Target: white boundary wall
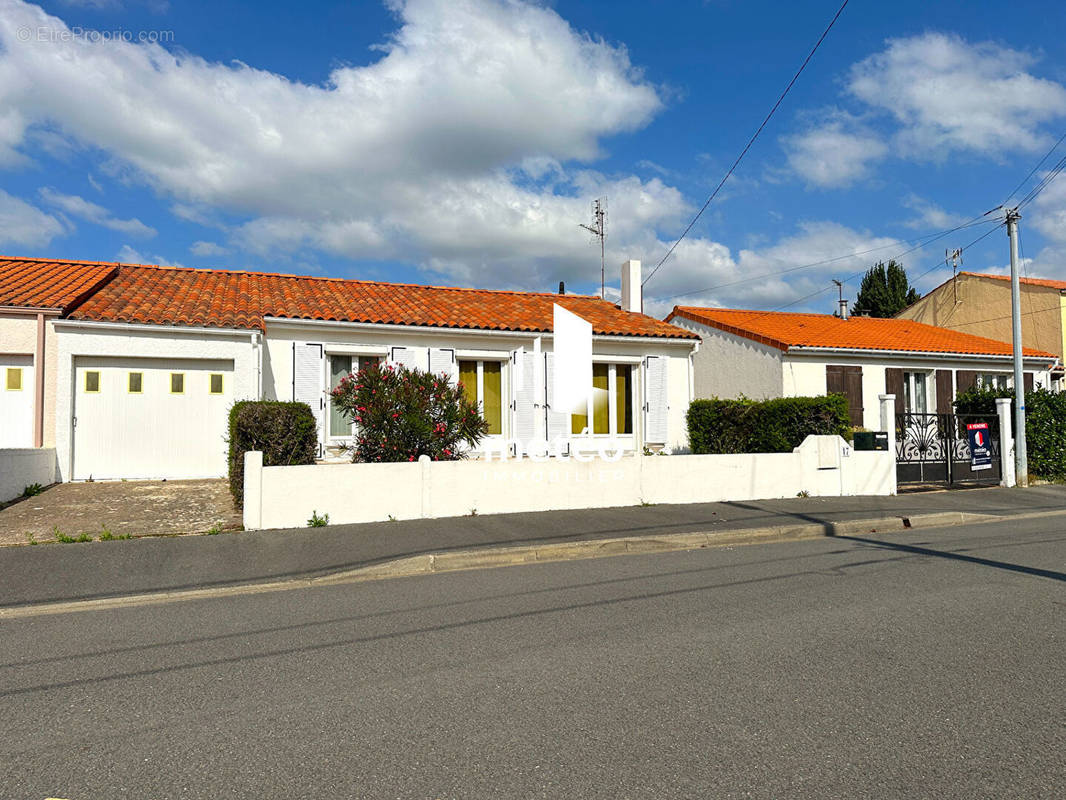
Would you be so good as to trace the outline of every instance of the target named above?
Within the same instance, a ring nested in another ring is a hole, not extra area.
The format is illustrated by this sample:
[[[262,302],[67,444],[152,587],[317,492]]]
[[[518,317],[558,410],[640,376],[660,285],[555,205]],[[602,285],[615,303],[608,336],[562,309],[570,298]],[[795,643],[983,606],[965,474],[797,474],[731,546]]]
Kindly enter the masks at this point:
[[[802,491],[814,496],[890,495],[896,492],[895,452],[856,452],[837,436],[809,436],[793,453],[719,455],[629,456],[613,462],[602,458],[574,459],[430,462],[427,457],[416,463],[311,465],[263,468],[261,452],[246,453],[244,524],[246,529],[305,527],[313,512],[328,514],[331,524],[458,516],[552,510],[630,506],[644,502],[672,504],[795,497]]]
[[[26,487],[36,483],[42,486],[49,486],[56,481],[56,450],[52,448],[15,448],[11,449],[0,449],[0,502],[4,502],[21,496]]]

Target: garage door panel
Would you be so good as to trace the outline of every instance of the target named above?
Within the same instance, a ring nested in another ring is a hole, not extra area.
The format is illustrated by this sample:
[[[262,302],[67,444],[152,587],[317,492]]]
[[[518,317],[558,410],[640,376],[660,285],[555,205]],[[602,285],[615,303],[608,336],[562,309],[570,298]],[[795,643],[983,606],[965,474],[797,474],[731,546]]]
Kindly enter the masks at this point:
[[[76,364],[74,479],[159,478],[221,477],[226,471],[225,445],[226,417],[232,401],[232,361],[83,358]],[[211,374],[222,375],[222,394],[211,394]],[[140,373],[140,392],[130,391],[130,373]],[[96,380],[86,384],[86,373],[99,373],[99,391],[90,391]],[[180,392],[172,391],[171,377],[179,373],[183,378]]]
[[[29,355],[0,354],[0,448],[33,448],[33,433],[35,388],[33,358]]]

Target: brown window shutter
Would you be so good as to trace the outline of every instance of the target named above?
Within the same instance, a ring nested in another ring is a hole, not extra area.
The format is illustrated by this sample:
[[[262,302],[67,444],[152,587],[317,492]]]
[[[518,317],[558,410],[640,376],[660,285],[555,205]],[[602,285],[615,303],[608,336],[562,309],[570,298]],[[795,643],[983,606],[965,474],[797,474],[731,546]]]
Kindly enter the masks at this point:
[[[862,367],[844,367],[845,385],[846,389],[845,393],[849,402],[849,413],[851,424],[860,428],[863,424],[863,402]]]
[[[949,414],[953,413],[953,398],[952,375],[951,370],[941,369],[935,370],[936,402],[936,409],[938,414]]]
[[[956,373],[956,384],[957,392],[961,393],[974,387],[976,383],[976,371],[966,370],[958,370]]]
[[[826,394],[846,394],[844,378],[844,367],[835,365],[826,365]]]
[[[904,393],[903,376],[903,370],[900,368],[886,368],[885,372],[886,384],[886,394],[893,394],[896,399],[896,409],[902,409]]]
[[[1029,392],[1033,390],[1034,386],[1034,377],[1033,373],[1023,373],[1023,383],[1025,392]]]

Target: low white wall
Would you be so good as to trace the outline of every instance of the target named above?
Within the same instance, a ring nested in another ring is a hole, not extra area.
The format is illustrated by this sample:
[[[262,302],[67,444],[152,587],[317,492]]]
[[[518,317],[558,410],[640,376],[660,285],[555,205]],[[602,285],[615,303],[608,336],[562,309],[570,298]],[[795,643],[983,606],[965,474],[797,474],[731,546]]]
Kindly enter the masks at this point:
[[[855,452],[844,440],[833,436],[810,436],[793,453],[720,455],[630,456],[614,462],[601,459],[481,461],[429,462],[381,464],[340,464],[262,468],[260,452],[246,454],[244,524],[247,529],[303,527],[314,512],[329,515],[331,524],[455,516],[489,514],[635,505],[642,503],[688,503],[783,498],[806,492],[811,496],[890,495],[896,492],[894,452]]]
[[[20,448],[16,449],[0,449],[0,502],[5,502],[22,495],[25,488],[35,483],[45,487],[54,483],[56,478],[56,452],[54,448]]]

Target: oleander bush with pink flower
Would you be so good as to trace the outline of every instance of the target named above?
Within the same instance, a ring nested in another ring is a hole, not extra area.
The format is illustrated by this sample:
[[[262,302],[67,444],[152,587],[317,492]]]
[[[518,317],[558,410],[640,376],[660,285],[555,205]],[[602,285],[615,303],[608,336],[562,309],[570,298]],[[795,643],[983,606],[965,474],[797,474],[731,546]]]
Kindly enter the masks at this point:
[[[446,376],[389,364],[375,364],[343,378],[332,394],[333,405],[356,425],[351,460],[358,462],[392,462],[415,461],[423,454],[434,460],[456,460],[464,458],[467,450],[476,446],[488,431],[488,425],[461,386],[449,381]]]

